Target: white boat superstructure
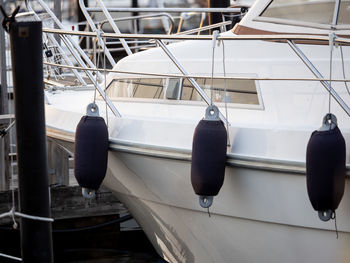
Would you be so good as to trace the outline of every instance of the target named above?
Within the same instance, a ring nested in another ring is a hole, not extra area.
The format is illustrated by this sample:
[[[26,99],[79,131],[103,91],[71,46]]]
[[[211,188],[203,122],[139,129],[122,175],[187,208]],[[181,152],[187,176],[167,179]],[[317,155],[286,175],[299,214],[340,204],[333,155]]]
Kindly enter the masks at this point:
[[[244,18],[233,30],[220,34],[215,41],[211,36],[144,36],[145,39],[153,39],[159,47],[132,54],[119,61],[108,74],[102,70],[103,81],[96,102],[108,125],[110,140],[107,175],[103,183],[124,203],[141,226],[160,255],[170,262],[349,262],[350,258],[350,184],[347,176],[344,195],[337,211],[336,223],[340,238],[336,237],[334,220],[324,222],[320,220],[310,203],[306,188],[305,165],[306,149],[311,133],[320,127],[324,115],[331,111],[337,118],[348,149],[350,141],[349,107],[350,103],[349,82],[350,54],[350,1],[313,1],[261,0],[256,2]],[[191,185],[191,157],[193,133],[199,121],[203,118],[207,105],[212,103],[219,107],[222,120],[227,121],[228,141],[225,180],[209,211],[201,207]],[[94,102],[95,90],[57,89],[46,92],[50,104],[46,106],[47,135],[73,151],[75,128],[89,103]],[[127,39],[133,37],[119,34],[115,37]],[[349,169],[349,153],[346,152],[346,164]],[[164,44],[176,38],[176,43]],[[114,35],[101,34],[101,38]]]

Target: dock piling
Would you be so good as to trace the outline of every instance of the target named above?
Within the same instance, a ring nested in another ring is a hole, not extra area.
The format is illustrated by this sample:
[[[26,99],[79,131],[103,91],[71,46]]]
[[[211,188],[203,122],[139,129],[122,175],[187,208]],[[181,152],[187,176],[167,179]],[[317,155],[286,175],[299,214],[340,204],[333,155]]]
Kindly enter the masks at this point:
[[[28,215],[49,218],[50,212],[46,142],[44,104],[43,65],[42,23],[33,21],[27,22],[17,22],[15,21],[10,24],[10,32],[12,63],[12,68],[14,84],[15,113],[16,119],[17,154],[18,166],[20,213]],[[20,230],[21,232],[21,245],[22,257],[24,262],[43,262],[48,263],[53,262],[52,243],[52,229],[51,222],[40,221],[22,217]]]

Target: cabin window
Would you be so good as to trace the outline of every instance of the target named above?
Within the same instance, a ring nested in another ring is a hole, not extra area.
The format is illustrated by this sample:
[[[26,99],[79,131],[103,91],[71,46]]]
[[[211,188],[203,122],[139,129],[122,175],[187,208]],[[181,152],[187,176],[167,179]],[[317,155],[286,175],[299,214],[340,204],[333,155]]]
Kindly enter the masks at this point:
[[[338,25],[346,25],[350,24],[350,1],[341,1],[340,6],[338,20]]]
[[[212,85],[212,80],[209,78],[199,78],[195,80],[201,88],[205,91],[209,98],[213,95],[213,102],[222,102],[244,104],[259,104],[258,94],[254,80],[246,80],[226,79],[226,94],[225,91],[225,79],[213,79],[213,89],[211,89]],[[202,101],[203,100],[187,79],[183,82],[183,89],[181,99],[184,100]]]
[[[324,1],[324,0],[286,0],[274,0],[264,11],[260,16],[265,17],[283,19],[316,23],[321,24],[331,24],[333,19],[334,10],[335,4],[335,0]]]
[[[107,95],[111,98],[125,97],[128,98],[142,98],[159,99],[163,99],[164,95],[164,89],[165,79],[161,79],[157,78],[151,79],[122,79],[114,80],[111,84],[107,89]]]
[[[107,95],[112,99],[125,98],[166,99],[171,100],[200,101],[204,101],[199,94],[187,79],[177,78],[145,78],[141,79],[117,79],[112,82],[107,89]],[[213,78],[213,89],[212,86],[212,80],[209,78],[197,78],[196,81],[210,99],[213,94],[213,102],[223,102],[241,104],[249,104],[260,105],[255,80],[243,80],[229,79]],[[226,93],[225,90],[225,83],[226,85]]]

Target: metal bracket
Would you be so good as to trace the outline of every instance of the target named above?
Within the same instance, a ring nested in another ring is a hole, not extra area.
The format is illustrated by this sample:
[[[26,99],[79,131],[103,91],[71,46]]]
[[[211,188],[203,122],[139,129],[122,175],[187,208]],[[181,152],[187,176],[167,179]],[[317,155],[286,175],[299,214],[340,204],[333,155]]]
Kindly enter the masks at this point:
[[[333,32],[332,32],[330,33],[329,34],[329,42],[330,50],[332,51],[334,46],[337,47],[339,46],[337,45],[339,44],[335,43],[335,39],[337,39],[337,35]]]
[[[205,120],[212,121],[216,121],[220,120],[219,114],[219,110],[217,106],[213,105],[209,105],[206,109],[205,118]]]
[[[99,109],[97,105],[98,104],[92,103],[91,103],[87,106],[86,113],[89,116],[96,116],[96,117],[100,116],[99,113]]]
[[[89,199],[93,199],[96,195],[96,194],[95,190],[90,189],[86,188],[82,188],[82,194],[85,198]]]
[[[326,221],[324,222],[328,221],[333,218],[334,213],[335,212],[331,210],[327,210],[325,211],[318,211],[319,218],[323,221]]]
[[[333,130],[336,126],[337,128],[337,120],[336,116],[330,113],[329,113],[325,115],[322,122],[322,126],[317,130],[320,131],[326,131]]]
[[[199,196],[199,200],[200,206],[204,208],[208,208],[212,205],[213,201],[213,196]]]

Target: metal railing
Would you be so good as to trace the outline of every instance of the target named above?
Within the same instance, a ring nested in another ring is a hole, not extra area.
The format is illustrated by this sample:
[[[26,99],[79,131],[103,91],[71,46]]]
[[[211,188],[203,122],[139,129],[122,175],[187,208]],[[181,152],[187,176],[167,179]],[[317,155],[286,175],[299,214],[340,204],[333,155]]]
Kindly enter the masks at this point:
[[[202,12],[209,13],[240,13],[242,10],[242,8],[114,8],[110,7],[106,9],[110,12],[153,12],[151,13],[159,12],[174,13],[193,12],[204,13]],[[96,7],[86,7],[86,11],[91,12],[102,12],[104,11],[100,8]]]
[[[158,19],[164,17],[166,17],[170,23],[171,25],[167,33],[167,34],[171,34],[173,29],[175,25],[175,22],[173,18],[170,14],[166,13],[160,13],[158,14],[154,14],[140,15],[128,17],[125,17],[113,19],[114,22],[128,21],[129,20],[135,21],[145,19]],[[108,20],[104,20],[98,23],[101,27],[102,30],[104,25],[104,24],[108,23]],[[136,33],[138,32],[137,29],[134,28],[134,32]]]
[[[82,50],[71,38],[72,35],[97,38],[107,57],[109,52],[106,46],[106,39],[119,39],[128,54],[132,54],[127,42],[128,39],[135,39],[148,41],[153,43],[156,42],[179,70],[182,74],[181,77],[189,79],[188,80],[204,101],[209,105],[212,101],[195,80],[193,76],[190,76],[186,70],[171,52],[163,41],[205,40],[212,40],[212,36],[202,35],[181,35],[133,34],[121,34],[114,20],[109,13],[109,11],[116,12],[184,12],[189,10],[182,8],[174,8],[170,9],[166,8],[149,9],[139,8],[122,8],[114,9],[105,7],[101,0],[98,1],[101,8],[90,8],[82,7],[84,13],[90,25],[94,32],[83,32],[62,30],[62,25],[48,8],[42,0],[38,0],[46,11],[53,19],[61,29],[56,29],[44,28],[43,32],[49,34],[59,34],[77,61],[81,68],[86,74],[109,107],[116,116],[121,116],[120,114],[92,74],[91,71],[95,71],[98,76],[101,72],[90,60]],[[313,80],[319,81],[346,113],[350,117],[350,107],[346,104],[335,90],[330,88],[329,81],[325,79],[307,57],[297,46],[295,42],[299,41],[311,43],[322,42],[328,45],[329,41],[329,36],[301,35],[236,35],[232,36],[217,36],[216,41],[220,41],[233,40],[237,41],[242,40],[255,40],[286,42],[317,78]],[[106,16],[115,33],[106,33],[96,27],[87,11],[103,12]],[[202,8],[193,8],[191,12],[241,12],[239,8],[212,9]],[[350,39],[337,37],[334,41],[334,44],[346,45],[350,45]],[[78,70],[73,65],[67,65],[73,70]],[[226,121],[221,113],[221,120]],[[108,72],[105,67],[103,72]],[[111,57],[110,62],[115,61]],[[82,56],[87,63],[83,62]],[[190,33],[199,32],[200,31],[194,31]],[[114,66],[115,62],[110,64]]]
[[[335,90],[329,88],[329,80],[325,79],[317,70],[315,66],[308,60],[305,54],[296,46],[295,41],[306,41],[310,43],[321,42],[328,44],[329,40],[328,36],[316,36],[294,35],[255,35],[253,36],[246,35],[242,36],[218,36],[217,41],[232,40],[263,40],[285,42],[289,44],[294,52],[298,55],[314,74],[317,78],[313,79],[308,79],[306,80],[320,81],[327,91],[331,91],[332,96],[338,104],[342,107],[346,114],[350,116],[350,108],[341,98]],[[133,38],[137,38],[146,39],[150,41],[156,41],[158,44],[180,71],[182,73],[181,77],[187,78],[192,85],[206,103],[210,105],[210,99],[203,90],[196,82],[193,78],[199,76],[191,76],[166,46],[162,40],[176,40],[180,41],[185,40],[212,40],[211,36],[166,35],[151,35],[129,34],[125,34],[103,33],[101,37],[130,39]],[[44,29],[44,32],[51,33],[71,34],[90,36],[97,36],[92,32],[79,32],[65,31],[54,29]],[[350,45],[350,39],[342,38],[336,38],[333,42],[342,45]],[[164,76],[174,76],[176,75],[164,74]],[[265,80],[274,80],[271,78],[265,78]],[[348,81],[350,80],[341,79],[340,81]],[[141,75],[146,73],[134,73]],[[225,121],[224,116],[220,117]],[[106,72],[114,72],[108,70]],[[297,81],[301,79],[293,79]],[[132,73],[123,72],[127,74]],[[278,80],[283,80],[279,78]]]
[[[43,0],[37,0],[39,4],[52,20],[58,28],[56,32],[50,32],[43,30],[50,40],[63,55],[62,55],[70,68],[82,85],[87,85],[85,81],[73,66],[73,63],[69,60],[64,51],[60,46],[54,36],[49,33],[54,33],[58,34],[69,51],[75,60],[85,73],[88,78],[105,101],[115,116],[121,116],[116,108],[106,95],[105,92],[99,84],[97,79],[101,80],[102,77],[100,72],[87,55],[80,47],[79,44],[72,39],[73,34],[70,33],[66,34],[67,31],[63,30],[63,25],[54,14]],[[103,49],[105,55],[108,59],[111,65],[114,66],[115,62],[106,45],[106,41],[107,37],[103,31],[96,28],[82,0],[80,0],[80,6],[90,26],[94,32],[85,32],[85,34],[78,33],[78,35],[85,36],[92,36],[96,38],[99,44]],[[116,35],[113,35],[114,39],[117,34],[122,35],[107,9],[101,0],[97,0],[100,7],[100,11],[104,13],[109,23],[112,27]],[[222,12],[237,12],[241,9],[220,9],[216,10],[210,9],[201,9],[195,10],[191,9],[191,12],[195,11]],[[30,14],[33,15],[36,20],[41,20],[39,16],[31,6],[30,2],[26,0],[26,6]],[[129,56],[132,52],[124,37],[118,38]],[[176,8],[171,11],[182,11],[180,12],[189,11],[189,9],[176,9]],[[90,70],[91,68],[97,76],[97,78],[95,78]],[[200,93],[200,87],[196,84],[196,88]],[[132,11],[142,11],[135,9],[128,9]],[[201,95],[206,95],[201,91]],[[157,9],[158,13],[161,9]],[[209,99],[205,98],[206,102]],[[93,36],[89,33],[95,34]]]

